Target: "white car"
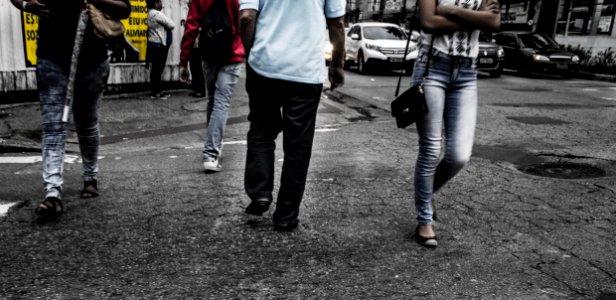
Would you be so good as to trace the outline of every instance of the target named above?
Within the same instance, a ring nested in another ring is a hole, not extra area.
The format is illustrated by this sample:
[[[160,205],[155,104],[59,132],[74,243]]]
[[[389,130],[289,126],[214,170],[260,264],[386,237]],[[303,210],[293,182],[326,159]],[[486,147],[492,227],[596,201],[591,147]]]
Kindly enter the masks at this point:
[[[345,55],[346,66],[353,64],[358,65],[358,71],[363,74],[367,73],[374,67],[379,66],[386,67],[390,69],[404,69],[407,74],[411,74],[414,62],[418,54],[417,43],[413,40],[410,41],[408,51],[406,57],[404,57],[405,49],[407,42],[407,35],[403,29],[396,24],[372,22],[374,23],[358,23],[353,25],[348,32],[345,41],[346,54]]]

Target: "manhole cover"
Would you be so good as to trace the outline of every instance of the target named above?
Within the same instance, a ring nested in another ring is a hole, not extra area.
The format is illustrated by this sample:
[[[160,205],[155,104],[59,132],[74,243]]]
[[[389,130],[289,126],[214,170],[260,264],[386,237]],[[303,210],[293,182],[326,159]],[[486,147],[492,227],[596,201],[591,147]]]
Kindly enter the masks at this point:
[[[604,177],[606,175],[605,171],[596,167],[590,165],[573,163],[543,163],[541,164],[529,165],[520,167],[517,169],[525,173],[538,176],[555,178],[566,179],[580,179]]]

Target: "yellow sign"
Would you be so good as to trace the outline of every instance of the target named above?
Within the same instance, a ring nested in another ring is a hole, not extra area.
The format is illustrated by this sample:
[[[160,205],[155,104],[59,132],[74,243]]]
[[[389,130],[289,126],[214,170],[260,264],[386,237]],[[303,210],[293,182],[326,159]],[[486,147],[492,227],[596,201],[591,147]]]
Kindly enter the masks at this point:
[[[111,62],[132,62],[145,61],[147,45],[147,9],[145,0],[130,0],[131,8],[131,14],[128,19],[121,20],[125,27],[125,39],[119,39],[110,43],[109,47],[112,52],[111,57]],[[37,59],[36,52],[37,46],[39,21],[37,16],[24,11],[22,16],[26,59],[27,66],[35,66]]]
[[[38,17],[32,14],[24,12],[23,15],[23,20],[24,36],[25,46],[26,62],[27,66],[32,66],[36,65],[36,61],[37,59],[36,54],[38,35]]]
[[[125,36],[128,41],[139,53],[139,61],[145,61],[147,45],[147,9],[145,0],[130,0],[131,8],[131,14],[128,19],[122,21],[126,29]]]

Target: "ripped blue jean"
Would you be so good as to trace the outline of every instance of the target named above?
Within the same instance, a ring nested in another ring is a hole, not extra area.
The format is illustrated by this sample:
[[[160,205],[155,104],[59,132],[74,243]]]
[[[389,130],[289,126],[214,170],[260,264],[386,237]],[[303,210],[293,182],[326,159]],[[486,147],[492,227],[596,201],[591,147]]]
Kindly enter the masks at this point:
[[[424,82],[424,90],[429,112],[425,117],[416,124],[419,137],[419,148],[415,171],[414,185],[415,189],[415,204],[418,224],[431,224],[433,212],[431,205],[433,194],[458,173],[470,159],[473,145],[477,114],[477,77],[475,60],[471,58],[454,57],[433,49],[429,72]],[[422,48],[416,61],[413,74],[412,84],[420,82],[426,67],[428,48]],[[441,160],[441,149],[444,134],[444,154]]]
[[[65,145],[69,124],[61,121],[66,96],[68,79],[67,72],[53,62],[41,59],[37,63],[37,82],[43,122],[42,127],[42,146],[43,174],[45,197],[54,197],[61,198],[61,193],[63,181],[63,167],[65,151]],[[82,160],[82,176],[84,181],[95,180],[98,172],[98,166],[97,162],[100,137],[99,138],[98,110],[102,96],[109,74],[109,65],[107,60],[98,65],[79,68],[76,77],[73,105],[71,112],[75,124]]]

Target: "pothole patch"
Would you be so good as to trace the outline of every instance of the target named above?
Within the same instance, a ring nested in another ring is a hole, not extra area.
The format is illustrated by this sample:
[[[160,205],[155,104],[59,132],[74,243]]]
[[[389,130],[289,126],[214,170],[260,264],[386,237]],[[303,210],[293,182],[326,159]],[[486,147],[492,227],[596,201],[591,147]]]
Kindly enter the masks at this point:
[[[539,164],[535,164],[517,167],[519,170],[524,173],[537,176],[554,178],[565,179],[582,179],[597,178],[606,176],[606,172],[603,170],[592,165],[575,163],[543,163]]]
[[[569,124],[569,122],[564,121],[556,119],[554,119],[546,117],[541,117],[530,116],[526,117],[507,117],[507,119],[513,120],[522,123],[534,125],[556,125]]]

